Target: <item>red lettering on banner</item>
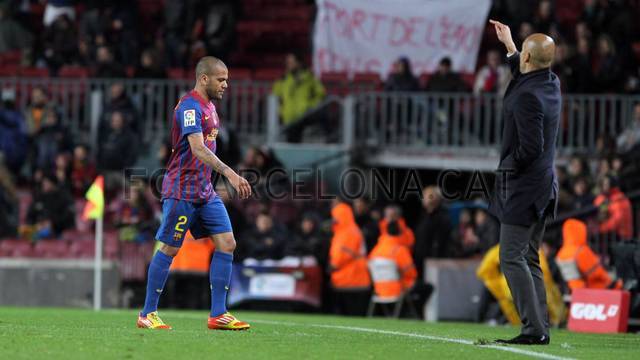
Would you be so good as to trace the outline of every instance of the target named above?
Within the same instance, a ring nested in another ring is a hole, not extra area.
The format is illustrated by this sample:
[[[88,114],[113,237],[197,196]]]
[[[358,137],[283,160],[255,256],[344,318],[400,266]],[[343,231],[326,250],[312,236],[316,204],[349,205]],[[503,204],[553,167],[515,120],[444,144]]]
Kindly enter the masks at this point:
[[[401,18],[395,16],[392,21],[389,44],[393,46],[401,46],[410,41],[412,30],[409,24]]]
[[[377,36],[378,27],[381,20],[385,20],[389,17],[386,15],[374,13],[372,16],[373,19],[373,23],[371,35],[371,40],[375,40]]]
[[[449,40],[450,35],[449,32],[452,25],[450,21],[447,16],[442,16],[440,19],[440,25],[441,29],[440,38],[440,43],[441,47],[446,49],[450,49]]]

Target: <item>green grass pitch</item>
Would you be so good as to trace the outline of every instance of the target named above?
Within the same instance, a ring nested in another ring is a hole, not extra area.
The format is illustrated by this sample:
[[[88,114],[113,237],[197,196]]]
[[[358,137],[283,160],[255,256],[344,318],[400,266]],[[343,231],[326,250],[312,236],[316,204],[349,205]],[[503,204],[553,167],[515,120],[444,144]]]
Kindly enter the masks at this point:
[[[429,323],[405,320],[351,318],[330,316],[248,312],[236,312],[238,317],[251,323],[252,329],[245,332],[209,331],[206,327],[207,313],[202,311],[161,311],[161,317],[175,329],[168,331],[152,331],[135,328],[136,312],[129,310],[108,310],[96,313],[90,310],[64,309],[18,308],[0,307],[0,359],[219,359],[223,358],[246,359],[500,359],[520,358],[541,359],[640,359],[640,335],[630,334],[611,335],[579,334],[558,330],[551,332],[552,344],[546,347],[486,346],[473,345],[477,340],[514,336],[518,329],[510,327],[489,327],[481,325],[456,323]]]

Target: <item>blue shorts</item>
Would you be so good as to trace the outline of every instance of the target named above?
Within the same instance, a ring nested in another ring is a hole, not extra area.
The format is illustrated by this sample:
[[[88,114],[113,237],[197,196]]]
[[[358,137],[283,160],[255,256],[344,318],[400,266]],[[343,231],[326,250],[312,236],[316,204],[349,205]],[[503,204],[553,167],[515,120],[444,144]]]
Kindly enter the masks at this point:
[[[161,223],[156,235],[156,239],[170,246],[177,247],[181,247],[183,241],[187,230],[190,230],[192,235],[196,239],[227,232],[232,232],[232,228],[228,214],[222,201],[218,196],[214,196],[212,199],[205,203],[197,203],[176,199],[165,199],[162,204],[163,212]]]

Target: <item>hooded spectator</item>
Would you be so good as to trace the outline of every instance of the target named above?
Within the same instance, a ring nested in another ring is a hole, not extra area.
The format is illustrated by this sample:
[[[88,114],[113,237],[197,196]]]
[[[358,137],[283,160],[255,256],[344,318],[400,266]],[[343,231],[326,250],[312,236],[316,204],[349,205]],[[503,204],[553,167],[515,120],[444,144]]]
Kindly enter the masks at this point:
[[[394,62],[392,66],[392,70],[385,84],[384,89],[386,91],[411,92],[420,90],[419,82],[412,72],[410,60],[406,57],[401,57]]]
[[[564,279],[567,283],[571,291],[582,288],[594,288],[598,289],[615,288],[620,288],[621,283],[613,281],[607,271],[602,265],[598,256],[592,251],[587,242],[587,225],[576,219],[569,219],[564,222],[562,229],[563,237],[563,244],[556,256],[556,261]]]
[[[329,253],[329,260],[332,286],[335,292],[336,310],[338,314],[349,315],[365,315],[371,284],[368,270],[363,236],[355,221],[351,207],[343,202],[335,201],[331,213],[333,224],[333,233]]]

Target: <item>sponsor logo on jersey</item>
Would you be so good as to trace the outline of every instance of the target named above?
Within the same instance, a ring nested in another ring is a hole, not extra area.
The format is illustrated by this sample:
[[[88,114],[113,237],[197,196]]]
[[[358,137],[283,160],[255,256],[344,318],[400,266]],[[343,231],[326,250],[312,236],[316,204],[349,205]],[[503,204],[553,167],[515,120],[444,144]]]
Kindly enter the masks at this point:
[[[195,112],[194,108],[189,110],[185,110],[183,116],[184,114],[184,127],[195,126],[196,124],[196,119]]]

